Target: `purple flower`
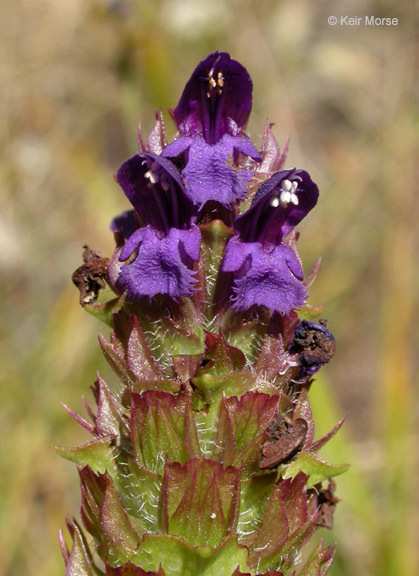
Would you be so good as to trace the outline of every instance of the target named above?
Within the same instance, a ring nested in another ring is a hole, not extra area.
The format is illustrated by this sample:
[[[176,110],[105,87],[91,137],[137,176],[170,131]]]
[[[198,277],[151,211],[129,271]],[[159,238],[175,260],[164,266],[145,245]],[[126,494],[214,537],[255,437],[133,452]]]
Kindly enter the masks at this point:
[[[179,173],[170,161],[153,154],[135,155],[121,166],[117,174],[117,180],[145,226],[135,229],[135,220],[133,212],[126,212],[113,220],[111,227],[115,232],[122,233],[127,240],[119,255],[119,262],[131,261],[121,267],[117,284],[131,298],[152,297],[158,294],[166,294],[173,298],[191,296],[194,290],[194,276],[193,263],[199,260],[201,232],[194,223],[196,209],[193,203],[185,194]]]
[[[111,223],[110,228],[112,232],[119,237],[122,237],[123,239],[127,239],[138,229],[139,225],[134,210],[128,210],[123,212],[114,218]]]
[[[301,264],[294,250],[287,244],[282,241],[316,204],[318,197],[318,189],[306,171],[292,169],[278,172],[260,186],[249,209],[235,219],[234,226],[236,234],[227,245],[221,270],[233,273],[234,281],[232,303],[234,308],[239,311],[247,309],[254,305],[264,305],[271,310],[286,314],[305,303],[307,291],[303,283],[303,272]]]
[[[325,326],[325,321],[320,320],[320,323],[315,323],[304,320],[295,327],[292,344],[291,342],[290,353],[297,353],[301,367],[301,373],[300,377],[316,373],[322,366],[330,361],[335,351],[335,340],[332,334]]]
[[[214,52],[198,64],[186,86],[174,113],[180,134],[179,138],[163,149],[162,156],[175,157],[185,153],[186,165],[182,172],[188,196],[201,207],[209,200],[215,200],[224,205],[231,204],[245,195],[247,182],[251,181],[251,173],[244,169],[238,170],[237,161],[239,153],[259,161],[261,156],[249,139],[242,132],[250,114],[252,103],[252,83],[249,75],[245,68],[226,53]]]

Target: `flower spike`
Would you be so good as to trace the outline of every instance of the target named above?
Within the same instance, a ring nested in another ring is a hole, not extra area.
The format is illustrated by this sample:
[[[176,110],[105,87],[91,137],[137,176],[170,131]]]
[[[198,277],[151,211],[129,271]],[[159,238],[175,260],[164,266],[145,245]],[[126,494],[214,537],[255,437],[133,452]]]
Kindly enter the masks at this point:
[[[109,387],[99,374],[92,388],[95,409],[85,403],[87,419],[66,408],[72,417],[93,438],[81,447],[59,449],[59,453],[78,465],[81,485],[81,524],[74,521],[67,523],[73,543],[70,550],[60,537],[67,576],[196,576],[326,576],[333,558],[333,548],[319,545],[310,553],[303,548],[318,528],[330,528],[338,499],[331,478],[346,471],[347,465],[326,462],[317,452],[339,431],[342,420],[317,441],[308,394],[318,370],[332,358],[336,343],[325,321],[307,322],[299,309],[305,302],[319,265],[304,279],[302,264],[297,251],[297,226],[316,204],[320,192],[306,171],[283,168],[289,143],[281,153],[269,121],[266,125],[259,153],[244,131],[252,106],[252,82],[245,68],[224,52],[213,52],[195,68],[172,115],[178,129],[177,140],[167,144],[162,112],[157,112],[154,127],[144,141],[139,129],[139,153],[122,164],[116,178],[132,208],[112,219],[116,248],[109,260],[86,247],[83,264],[72,278],[81,291],[81,304],[112,328],[111,336],[99,335],[99,344],[114,375]]]

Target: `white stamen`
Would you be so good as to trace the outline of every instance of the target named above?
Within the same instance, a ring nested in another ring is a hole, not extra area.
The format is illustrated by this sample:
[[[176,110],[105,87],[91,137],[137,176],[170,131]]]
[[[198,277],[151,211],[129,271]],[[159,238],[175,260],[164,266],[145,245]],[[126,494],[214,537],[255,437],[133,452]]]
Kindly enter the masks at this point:
[[[280,202],[283,207],[286,207],[290,202],[296,206],[300,203],[296,193],[298,186],[298,182],[285,179],[281,183],[281,193],[279,197]]]
[[[279,198],[281,205],[285,206],[289,205],[288,204],[291,200],[292,195],[291,194],[289,191],[283,190],[281,193]]]
[[[270,205],[275,208],[279,206],[280,202],[280,201],[278,197],[275,197],[271,200]]]
[[[143,175],[148,179],[149,179],[152,184],[156,184],[159,180],[159,175],[151,170],[149,170]]]
[[[282,190],[286,191],[290,191],[292,188],[294,183],[286,179],[281,182],[281,186]]]

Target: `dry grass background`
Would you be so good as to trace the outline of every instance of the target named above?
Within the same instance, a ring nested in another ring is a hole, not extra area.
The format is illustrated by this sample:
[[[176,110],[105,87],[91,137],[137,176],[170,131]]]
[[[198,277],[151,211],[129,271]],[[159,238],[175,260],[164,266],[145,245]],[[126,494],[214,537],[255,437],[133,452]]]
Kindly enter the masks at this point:
[[[338,541],[337,560],[331,576],[414,576],[417,572],[418,497],[417,492],[417,396],[413,387],[414,307],[417,290],[413,270],[417,217],[414,213],[414,2],[323,2],[266,0],[3,0],[0,4],[0,262],[1,266],[0,379],[0,573],[6,576],[55,576],[64,572],[58,549],[57,532],[67,514],[78,515],[78,482],[75,467],[54,455],[53,444],[72,444],[87,439],[61,408],[61,400],[79,410],[97,369],[112,379],[98,350],[95,334],[104,328],[79,308],[78,297],[69,277],[80,262],[84,242],[109,256],[113,242],[107,227],[112,216],[128,206],[112,177],[122,161],[136,152],[136,122],[150,129],[155,107],[175,106],[184,84],[198,60],[214,49],[227,50],[247,67],[254,81],[254,108],[248,129],[257,143],[267,117],[276,123],[275,133],[282,144],[290,134],[291,144],[288,164],[307,169],[321,188],[320,204],[301,226],[300,248],[308,271],[320,254],[324,263],[312,294],[312,304],[324,303],[331,327],[338,340],[338,353],[312,391],[319,433],[332,425],[343,412],[348,416],[345,428],[329,449],[328,456],[353,463],[350,471],[338,480],[338,494],[343,501],[338,508],[335,531],[323,537]],[[398,17],[398,27],[329,27],[328,15]]]

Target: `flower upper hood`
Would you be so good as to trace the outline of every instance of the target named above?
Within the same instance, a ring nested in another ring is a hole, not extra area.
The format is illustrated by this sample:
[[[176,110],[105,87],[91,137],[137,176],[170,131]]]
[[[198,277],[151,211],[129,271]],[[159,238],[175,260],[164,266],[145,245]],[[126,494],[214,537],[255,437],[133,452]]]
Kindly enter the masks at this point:
[[[245,169],[237,170],[237,162],[239,154],[250,157],[256,161],[261,161],[260,154],[246,135],[242,131],[250,114],[252,102],[252,83],[249,75],[245,68],[226,53],[214,52],[198,64],[186,86],[174,113],[179,131],[179,138],[167,146],[162,152],[162,156],[172,158],[184,155],[186,164],[182,170],[186,193],[192,201],[201,207],[208,201],[214,200],[225,206],[230,205],[243,198],[247,191],[247,185],[251,178],[251,173]]]

